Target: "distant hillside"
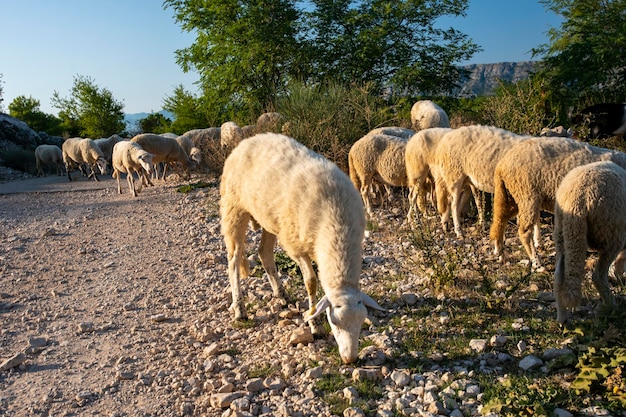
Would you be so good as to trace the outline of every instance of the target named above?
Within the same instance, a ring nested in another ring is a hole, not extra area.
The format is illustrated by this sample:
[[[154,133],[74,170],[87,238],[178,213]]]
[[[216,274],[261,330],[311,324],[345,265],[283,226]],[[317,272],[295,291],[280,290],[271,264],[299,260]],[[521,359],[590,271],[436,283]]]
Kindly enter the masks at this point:
[[[493,94],[495,89],[498,85],[498,80],[502,80],[508,82],[516,82],[528,78],[529,74],[537,67],[538,63],[534,61],[524,61],[522,62],[506,62],[487,64],[475,64],[464,66],[462,68],[469,70],[471,74],[468,80],[462,84],[460,88],[454,92],[454,95],[460,97],[470,97]]]

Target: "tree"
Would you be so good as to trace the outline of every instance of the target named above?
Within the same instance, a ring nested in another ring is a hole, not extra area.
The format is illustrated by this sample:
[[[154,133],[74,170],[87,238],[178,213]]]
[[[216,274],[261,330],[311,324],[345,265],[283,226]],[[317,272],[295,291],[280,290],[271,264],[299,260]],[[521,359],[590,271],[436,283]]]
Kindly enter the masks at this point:
[[[206,127],[220,125],[219,119],[211,119],[208,114],[210,106],[203,106],[202,100],[196,97],[191,93],[185,90],[184,85],[180,85],[175,88],[172,96],[166,97],[163,102],[163,108],[175,115],[175,119],[171,124],[170,128],[172,132],[180,134],[193,129]]]
[[[391,0],[311,0],[314,10],[305,14],[309,29],[305,36],[309,43],[311,61],[312,77],[318,81],[333,80],[344,84],[374,82],[381,87],[393,87],[404,94],[427,95],[445,94],[455,87],[466,73],[455,64],[469,58],[480,49],[467,36],[451,28],[443,29],[436,27],[437,19],[443,15],[463,16],[467,7],[467,0]]]
[[[70,98],[62,98],[56,90],[52,99],[52,105],[59,110],[59,117],[63,122],[63,126],[70,136],[78,136],[94,138],[106,137],[123,131],[125,127],[123,109],[125,105],[116,101],[110,91],[105,88],[99,88],[91,78],[79,75],[75,76]]]
[[[543,6],[564,18],[560,27],[548,30],[549,42],[533,50],[533,56],[542,56],[543,68],[540,74],[548,80],[551,89],[562,97],[565,102],[576,102],[582,107],[591,102],[606,101],[623,101],[626,93],[626,55],[622,52],[626,47],[626,0],[541,0]]]
[[[22,95],[15,98],[8,106],[9,112],[11,116],[21,120],[28,124],[30,128],[38,132],[46,132],[51,135],[59,135],[62,133],[61,120],[53,115],[44,113],[40,109],[40,102],[32,97],[33,96],[27,97]]]
[[[169,132],[171,125],[172,121],[160,113],[153,113],[138,121],[140,127],[142,132],[161,133]]]
[[[298,16],[293,0],[226,0],[209,2],[201,0],[165,0],[163,5],[175,9],[175,20],[181,24],[183,29],[197,34],[195,43],[187,48],[176,51],[177,62],[186,72],[193,68],[200,74],[200,83],[205,95],[211,94],[211,99],[207,104],[224,119],[235,119],[252,106],[259,112],[273,105],[276,95],[283,91],[288,78],[296,74],[298,45],[296,38],[296,23]]]

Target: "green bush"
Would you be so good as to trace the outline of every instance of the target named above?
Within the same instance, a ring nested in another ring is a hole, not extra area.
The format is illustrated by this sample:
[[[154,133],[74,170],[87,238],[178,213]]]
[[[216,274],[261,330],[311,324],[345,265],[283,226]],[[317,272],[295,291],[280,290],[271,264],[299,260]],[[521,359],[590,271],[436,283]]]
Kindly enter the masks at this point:
[[[34,152],[33,150],[29,150],[16,146],[15,146],[0,150],[0,165],[2,165],[15,170],[32,174],[36,174],[36,164]]]

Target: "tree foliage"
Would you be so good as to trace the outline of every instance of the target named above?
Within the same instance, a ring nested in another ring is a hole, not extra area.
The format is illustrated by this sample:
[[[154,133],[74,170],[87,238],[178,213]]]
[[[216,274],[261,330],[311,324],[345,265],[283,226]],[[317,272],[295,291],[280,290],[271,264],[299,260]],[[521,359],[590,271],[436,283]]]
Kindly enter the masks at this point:
[[[62,121],[63,127],[70,136],[78,136],[94,138],[107,137],[113,134],[122,132],[125,128],[123,108],[123,104],[115,100],[110,90],[98,87],[92,78],[78,75],[74,79],[70,97],[62,98],[56,90],[51,101],[53,106],[59,110],[59,117]]]
[[[164,109],[176,115],[175,119],[170,126],[170,130],[175,133],[180,134],[193,129],[219,125],[219,119],[209,117],[210,111],[210,106],[204,106],[202,100],[186,90],[183,85],[179,85],[174,90],[173,95],[164,98],[163,105]]]
[[[142,132],[151,133],[163,133],[168,132],[172,129],[170,129],[172,121],[160,113],[151,113],[146,117],[138,121],[139,126]]]
[[[175,9],[175,17],[185,31],[196,32],[196,42],[189,47],[176,51],[177,62],[186,72],[193,68],[199,73],[202,89],[205,93],[211,92],[211,107],[225,112],[230,119],[251,106],[260,107],[259,111],[271,104],[282,89],[288,77],[294,75],[297,59],[296,22],[298,15],[292,0],[267,1],[263,0],[226,0],[211,2],[200,0],[165,0],[163,5]]]
[[[312,58],[311,78],[321,80],[332,80],[348,85],[352,83],[376,83],[380,86],[391,86],[402,92],[417,95],[434,95],[448,93],[458,84],[464,73],[455,63],[468,59],[480,49],[467,36],[452,28],[444,29],[437,26],[437,19],[444,15],[463,16],[467,7],[467,0],[442,1],[438,0],[372,0],[356,1],[312,0],[314,10],[303,15],[310,30],[306,34]]]
[[[4,95],[3,82],[2,80],[3,74],[0,73],[0,111],[1,113],[4,109],[3,105],[4,99]]]
[[[622,52],[626,47],[626,0],[541,0],[542,5],[564,18],[560,27],[549,29],[549,42],[533,50],[534,56],[542,56],[544,68],[540,75],[547,78],[551,89],[567,99],[576,101],[583,107],[590,102],[609,101],[623,101],[626,91],[626,55]]]
[[[275,108],[277,98],[287,94],[287,86],[297,80],[306,84],[337,83],[347,87],[357,85],[374,87],[378,90],[389,87],[405,94],[433,95],[450,92],[465,73],[455,63],[469,58],[480,49],[465,35],[451,28],[443,29],[436,25],[440,16],[463,16],[467,7],[467,0],[315,0],[304,2],[292,0],[225,0],[217,2],[198,0],[165,0],[163,4],[175,11],[175,18],[185,31],[196,32],[196,40],[190,47],[177,51],[177,62],[186,72],[193,68],[199,72],[201,90],[212,118],[233,120]]]
[[[61,120],[53,115],[44,113],[40,109],[40,101],[35,99],[31,95],[30,97],[22,96],[18,96],[8,106],[10,116],[14,117],[23,121],[28,124],[30,128],[38,132],[45,132],[51,135],[59,135],[62,133]]]

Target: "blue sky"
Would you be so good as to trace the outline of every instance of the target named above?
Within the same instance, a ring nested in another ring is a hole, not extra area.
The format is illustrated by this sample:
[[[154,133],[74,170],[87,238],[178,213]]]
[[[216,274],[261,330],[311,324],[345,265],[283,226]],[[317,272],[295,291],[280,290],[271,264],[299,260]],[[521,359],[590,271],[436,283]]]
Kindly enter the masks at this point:
[[[195,73],[184,73],[176,63],[174,51],[189,46],[194,40],[194,35],[183,32],[174,20],[172,11],[163,9],[161,0],[23,0],[3,2],[0,17],[0,68],[5,112],[15,97],[23,95],[40,101],[42,111],[57,115],[57,109],[51,106],[51,98],[56,90],[62,97],[69,97],[75,76],[79,75],[92,78],[97,86],[111,91],[115,99],[123,103],[125,113],[151,112],[160,110],[165,97],[171,95],[175,87],[182,84],[189,91],[196,93],[194,82],[199,78]],[[484,50],[467,63],[487,63],[531,60],[530,49],[547,42],[546,31],[559,24],[558,16],[548,12],[536,0],[470,0],[467,17],[455,19],[445,18],[441,20],[443,27],[451,26],[470,36]]]

